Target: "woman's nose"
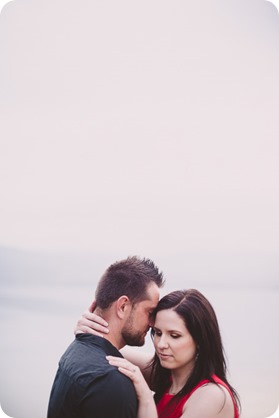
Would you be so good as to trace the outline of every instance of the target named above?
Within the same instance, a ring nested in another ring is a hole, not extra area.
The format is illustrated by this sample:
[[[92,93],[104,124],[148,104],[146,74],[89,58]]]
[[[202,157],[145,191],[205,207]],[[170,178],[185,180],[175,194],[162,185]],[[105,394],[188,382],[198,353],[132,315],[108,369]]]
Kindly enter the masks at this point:
[[[161,336],[158,342],[158,347],[160,348],[164,348],[168,346],[168,343],[166,337],[162,336]]]

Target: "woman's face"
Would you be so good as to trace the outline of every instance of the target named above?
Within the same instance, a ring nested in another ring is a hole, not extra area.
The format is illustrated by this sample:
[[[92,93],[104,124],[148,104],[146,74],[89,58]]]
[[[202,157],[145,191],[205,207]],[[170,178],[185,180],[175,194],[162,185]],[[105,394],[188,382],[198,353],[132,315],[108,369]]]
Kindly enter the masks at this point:
[[[176,312],[171,309],[167,309],[158,312],[156,316],[154,327],[154,345],[156,353],[158,356],[162,367],[172,370],[181,369],[185,369],[185,371],[191,370],[195,363],[196,349],[196,345],[191,335],[187,329],[183,320]]]

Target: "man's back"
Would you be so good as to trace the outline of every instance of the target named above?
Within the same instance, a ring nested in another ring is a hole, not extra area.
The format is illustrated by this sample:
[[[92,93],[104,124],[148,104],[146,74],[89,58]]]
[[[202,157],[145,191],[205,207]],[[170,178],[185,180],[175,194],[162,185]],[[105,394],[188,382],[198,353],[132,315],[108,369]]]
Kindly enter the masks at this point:
[[[48,412],[48,418],[136,418],[137,414],[137,399],[133,385],[129,379],[121,374],[116,368],[109,365],[105,357],[107,355],[111,355],[121,357],[119,351],[108,341],[103,338],[94,336],[87,334],[79,334],[63,355],[60,361],[59,366],[53,385],[50,397]]]

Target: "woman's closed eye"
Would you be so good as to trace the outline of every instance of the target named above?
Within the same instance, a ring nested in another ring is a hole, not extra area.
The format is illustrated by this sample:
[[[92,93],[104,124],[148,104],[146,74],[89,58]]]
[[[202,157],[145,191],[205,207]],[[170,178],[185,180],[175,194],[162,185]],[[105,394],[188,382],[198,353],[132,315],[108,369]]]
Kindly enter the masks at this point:
[[[152,329],[152,333],[155,337],[155,335],[159,337],[163,336],[162,335],[162,332],[160,330],[152,328],[154,329]],[[181,336],[180,334],[172,333],[169,334],[171,338],[176,339],[180,338]]]

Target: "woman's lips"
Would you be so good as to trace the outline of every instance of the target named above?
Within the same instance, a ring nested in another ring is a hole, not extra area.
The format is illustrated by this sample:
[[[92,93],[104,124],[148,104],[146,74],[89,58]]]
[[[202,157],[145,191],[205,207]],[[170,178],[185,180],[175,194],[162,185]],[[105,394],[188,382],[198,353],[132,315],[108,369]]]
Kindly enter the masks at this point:
[[[158,355],[160,358],[165,360],[166,359],[170,358],[172,356],[170,354],[160,353],[158,353]]]

